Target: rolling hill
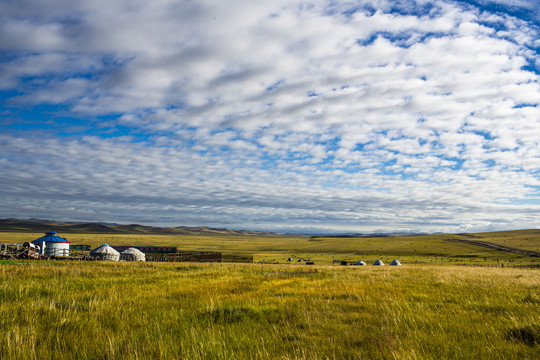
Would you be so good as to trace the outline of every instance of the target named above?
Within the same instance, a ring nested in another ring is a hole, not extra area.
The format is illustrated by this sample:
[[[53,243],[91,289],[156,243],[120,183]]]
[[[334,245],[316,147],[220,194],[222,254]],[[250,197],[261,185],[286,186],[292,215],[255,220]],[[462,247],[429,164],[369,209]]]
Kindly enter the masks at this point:
[[[98,223],[73,223],[34,219],[27,220],[13,219],[0,219],[0,232],[26,232],[30,233],[41,232],[46,232],[52,230],[64,233],[87,234],[121,234],[176,235],[240,235],[244,236],[251,235],[257,235],[261,236],[270,235],[277,235],[274,233],[243,230],[234,230],[222,228],[198,227],[189,227],[185,226],[171,227],[160,227],[131,224],[126,225],[120,224]]]

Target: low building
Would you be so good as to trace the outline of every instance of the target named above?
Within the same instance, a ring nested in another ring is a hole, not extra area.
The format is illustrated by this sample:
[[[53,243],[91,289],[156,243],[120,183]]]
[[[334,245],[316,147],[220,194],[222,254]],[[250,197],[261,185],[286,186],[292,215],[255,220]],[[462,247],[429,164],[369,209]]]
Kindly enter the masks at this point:
[[[32,241],[32,244],[40,246],[40,255],[48,257],[65,257],[69,256],[70,242],[66,239],[61,237],[54,231],[49,231],[42,237]]]
[[[125,250],[120,253],[120,260],[127,261],[145,261],[146,259],[145,254],[141,251],[135,248],[132,247]]]
[[[99,260],[118,261],[120,257],[120,253],[113,248],[107,244],[104,244],[99,247],[95,249],[90,251],[90,256],[95,259]]]

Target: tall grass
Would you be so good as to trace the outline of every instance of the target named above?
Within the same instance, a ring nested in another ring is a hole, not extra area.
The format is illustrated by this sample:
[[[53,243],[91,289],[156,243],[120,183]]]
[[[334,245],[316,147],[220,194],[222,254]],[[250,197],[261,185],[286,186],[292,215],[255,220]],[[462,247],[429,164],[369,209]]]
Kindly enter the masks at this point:
[[[20,263],[0,265],[0,359],[7,359],[364,359],[530,359],[537,358],[540,348],[540,273],[536,270],[439,266],[365,267],[319,267],[249,264],[91,263]]]

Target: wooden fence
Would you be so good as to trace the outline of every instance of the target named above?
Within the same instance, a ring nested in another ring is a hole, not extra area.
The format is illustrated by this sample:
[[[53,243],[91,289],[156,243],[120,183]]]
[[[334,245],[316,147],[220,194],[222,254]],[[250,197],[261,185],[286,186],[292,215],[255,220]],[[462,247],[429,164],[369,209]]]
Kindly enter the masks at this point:
[[[222,254],[218,252],[203,252],[179,251],[176,253],[146,253],[146,261],[176,262],[222,262]]]

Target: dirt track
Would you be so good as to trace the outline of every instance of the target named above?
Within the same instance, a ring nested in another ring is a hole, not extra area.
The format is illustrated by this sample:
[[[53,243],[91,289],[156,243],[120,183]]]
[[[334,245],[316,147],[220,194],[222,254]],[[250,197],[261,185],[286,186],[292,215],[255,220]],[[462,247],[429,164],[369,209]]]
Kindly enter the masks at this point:
[[[505,251],[512,252],[529,256],[534,257],[540,257],[540,252],[509,247],[495,244],[483,241],[469,240],[452,238],[444,239],[446,241],[460,242],[478,246],[486,247],[491,249]]]

